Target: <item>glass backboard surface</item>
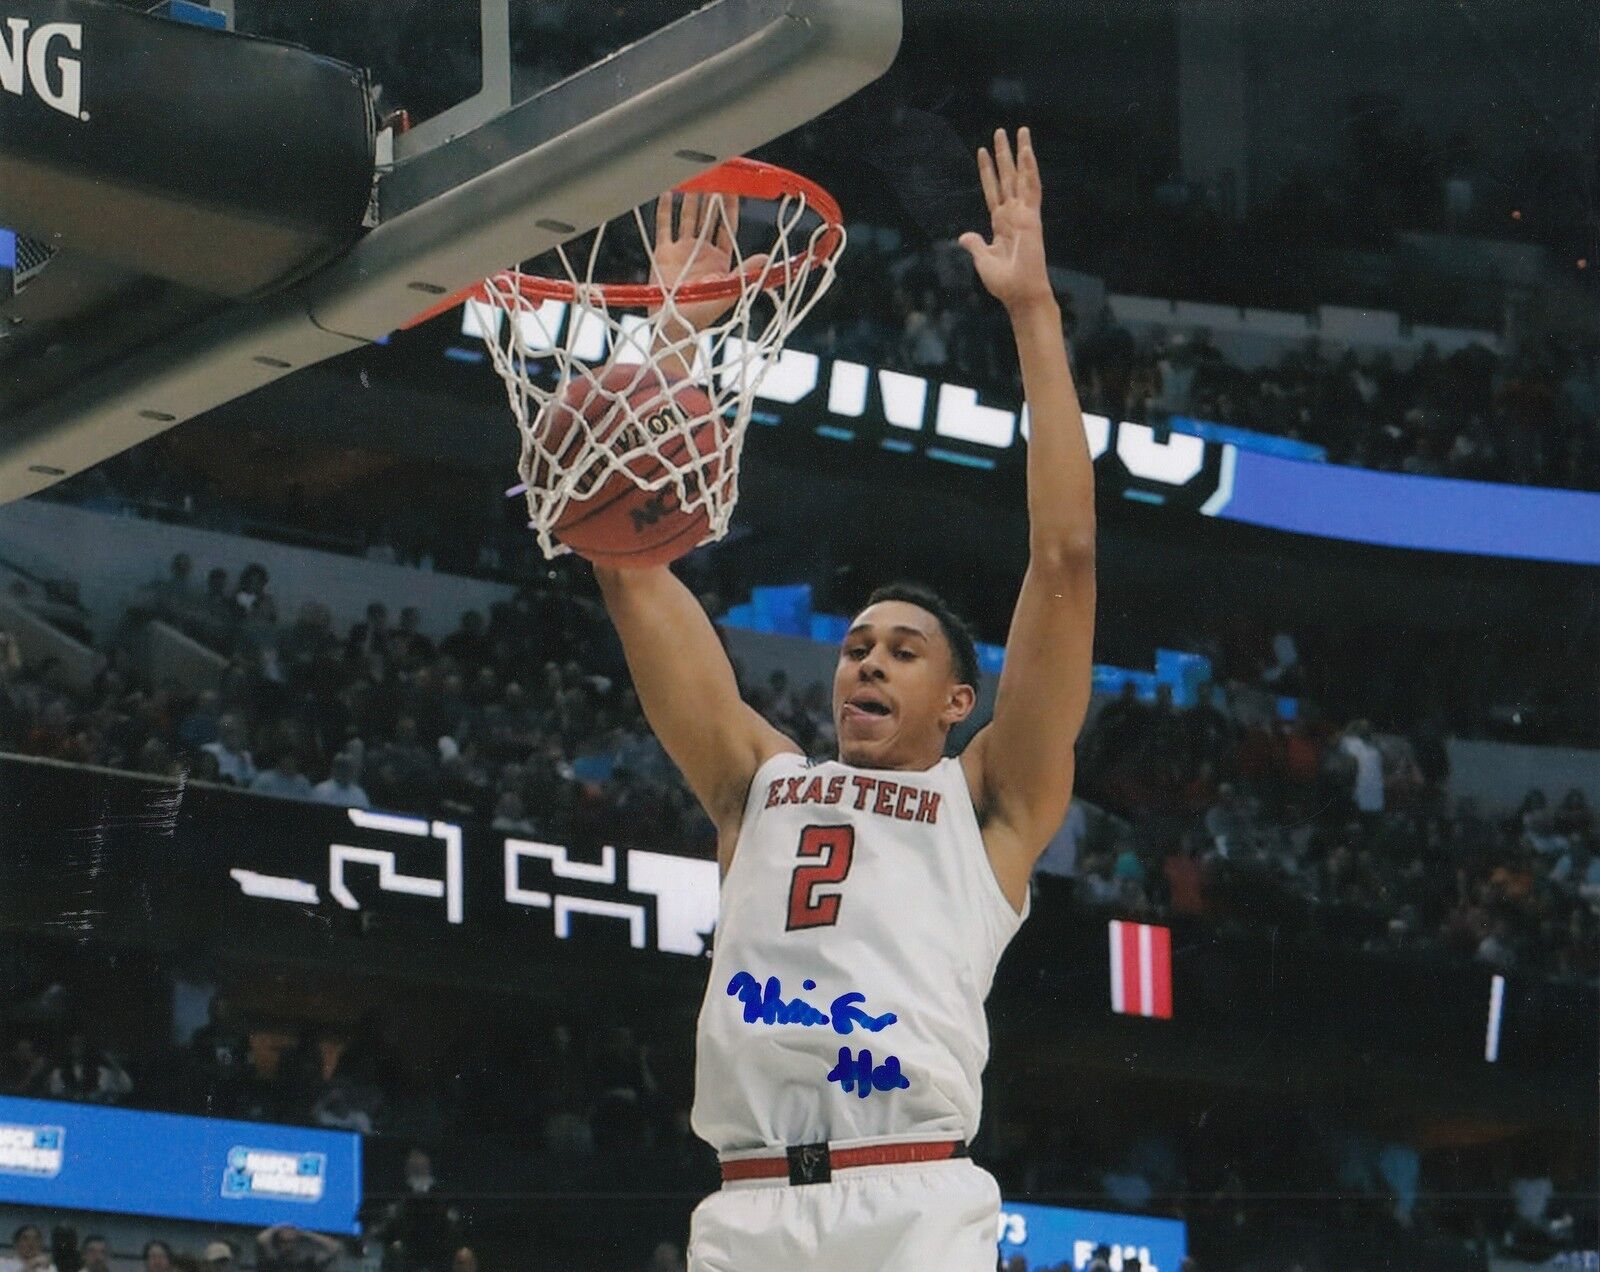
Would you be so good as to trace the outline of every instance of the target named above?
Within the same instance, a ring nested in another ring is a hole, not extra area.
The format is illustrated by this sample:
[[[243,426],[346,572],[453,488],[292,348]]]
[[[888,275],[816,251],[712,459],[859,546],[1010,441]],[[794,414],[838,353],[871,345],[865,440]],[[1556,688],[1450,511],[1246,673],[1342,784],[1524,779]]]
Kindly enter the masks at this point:
[[[504,27],[492,22],[485,34],[483,0],[404,0],[380,4],[367,0],[232,0],[235,31],[292,42],[372,71],[381,112],[405,110],[412,124],[422,123],[471,98],[484,86],[485,49],[491,66],[499,57],[509,60],[512,101],[520,101],[701,6],[704,0],[638,0],[628,3],[576,3],[571,0],[511,0]]]

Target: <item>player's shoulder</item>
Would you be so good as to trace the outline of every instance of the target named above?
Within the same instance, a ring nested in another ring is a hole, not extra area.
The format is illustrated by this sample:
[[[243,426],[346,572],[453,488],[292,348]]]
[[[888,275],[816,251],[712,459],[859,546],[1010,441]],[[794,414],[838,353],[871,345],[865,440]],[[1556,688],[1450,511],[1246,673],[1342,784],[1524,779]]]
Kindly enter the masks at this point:
[[[724,784],[713,819],[720,829],[730,825],[735,826],[743,820],[751,794],[764,772],[770,768],[780,768],[779,760],[789,763],[806,760],[805,754],[795,742],[763,720],[765,728],[752,737],[748,760],[739,772],[731,773]]]

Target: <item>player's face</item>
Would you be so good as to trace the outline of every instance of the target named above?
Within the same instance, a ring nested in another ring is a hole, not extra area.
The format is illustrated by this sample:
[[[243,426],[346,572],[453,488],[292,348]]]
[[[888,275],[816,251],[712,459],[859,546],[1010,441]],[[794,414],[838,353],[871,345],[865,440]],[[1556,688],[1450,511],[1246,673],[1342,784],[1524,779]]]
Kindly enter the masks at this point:
[[[948,729],[970,711],[971,689],[957,684],[951,652],[935,617],[919,607],[905,602],[887,601],[869,607],[856,618],[842,645],[834,681],[833,708],[841,761],[863,767],[929,767],[940,758]]]

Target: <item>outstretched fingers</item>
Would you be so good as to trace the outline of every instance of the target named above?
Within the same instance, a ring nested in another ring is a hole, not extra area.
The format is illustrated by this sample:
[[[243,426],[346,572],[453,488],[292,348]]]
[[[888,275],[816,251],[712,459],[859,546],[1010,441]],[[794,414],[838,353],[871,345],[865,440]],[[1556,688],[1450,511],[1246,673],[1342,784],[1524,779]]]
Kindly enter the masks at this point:
[[[736,195],[717,195],[713,204],[713,213],[716,218],[715,231],[712,237],[712,246],[732,254],[738,234],[740,207],[740,198]]]
[[[672,242],[673,236],[673,196],[670,191],[659,196],[656,201],[655,232],[655,243],[659,245]]]
[[[994,144],[1000,192],[1003,201],[1017,196],[1017,171],[1009,138],[1004,129],[996,129]]]
[[[980,148],[978,152],[979,175],[988,211],[992,216],[998,209],[1000,202],[999,186],[993,159],[986,148]]]
[[[1031,204],[1036,205],[1041,201],[1042,181],[1036,155],[1033,146],[1030,128],[1024,127],[1019,131],[1019,142],[1017,166],[1018,170],[1018,190],[1022,198]]]
[[[991,217],[1006,203],[1017,199],[1036,207],[1040,201],[1042,182],[1030,130],[1025,127],[1019,130],[1015,152],[1006,130],[996,129],[992,152],[987,148],[980,148],[978,154],[979,174],[987,207]]]

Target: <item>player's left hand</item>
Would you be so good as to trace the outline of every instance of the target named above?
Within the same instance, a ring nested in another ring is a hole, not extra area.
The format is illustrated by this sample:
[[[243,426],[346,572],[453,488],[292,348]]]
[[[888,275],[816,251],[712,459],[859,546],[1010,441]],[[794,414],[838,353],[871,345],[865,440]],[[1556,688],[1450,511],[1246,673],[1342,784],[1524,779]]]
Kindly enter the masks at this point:
[[[728,274],[734,267],[736,238],[739,220],[739,198],[731,195],[718,196],[683,194],[675,231],[673,223],[674,196],[669,192],[657,199],[655,240],[652,250],[652,283],[671,292],[685,285]],[[675,306],[677,315],[695,332],[700,332],[727,312],[734,302],[732,297]],[[765,256],[754,256],[742,262],[742,268],[765,264]]]
[[[981,147],[978,154],[979,174],[991,219],[993,241],[987,242],[979,233],[967,232],[958,241],[970,254],[984,287],[1011,312],[1055,299],[1046,268],[1041,212],[1042,186],[1029,128],[1020,129],[1015,157],[1005,130],[995,132],[994,153]]]

